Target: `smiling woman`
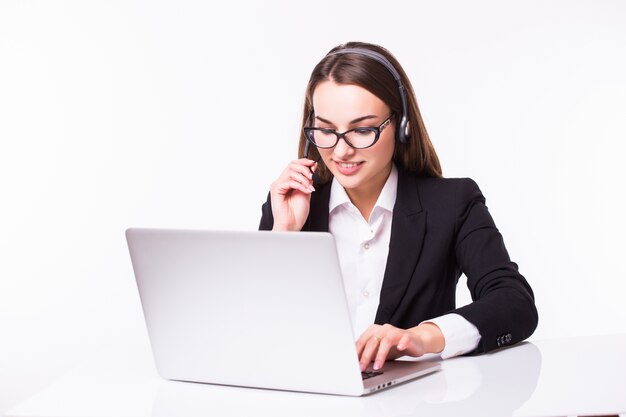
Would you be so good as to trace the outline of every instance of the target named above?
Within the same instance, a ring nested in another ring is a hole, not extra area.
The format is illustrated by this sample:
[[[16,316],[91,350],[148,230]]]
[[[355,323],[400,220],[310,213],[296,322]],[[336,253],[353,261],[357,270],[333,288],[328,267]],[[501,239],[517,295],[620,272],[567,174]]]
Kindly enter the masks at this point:
[[[444,358],[464,354],[485,352],[524,340],[532,334],[538,321],[532,290],[509,257],[502,238],[492,219],[478,186],[470,179],[443,179],[437,155],[425,129],[410,82],[398,62],[388,51],[377,45],[352,42],[332,49],[314,69],[307,88],[299,147],[299,159],[291,161],[271,186],[269,199],[262,208],[261,230],[290,231],[324,231],[332,233],[336,242],[362,370],[373,364],[374,369],[380,369],[386,361],[403,355],[420,356],[426,353],[438,353]],[[455,307],[455,285],[463,272],[474,303],[460,308]]]
[[[324,164],[346,191],[352,202],[361,212],[363,218],[368,219],[372,209],[391,171],[393,154],[395,149],[394,126],[389,124],[391,110],[382,100],[360,86],[347,84],[338,84],[332,80],[319,83],[312,98],[315,112],[315,125],[321,127],[323,132],[345,131],[343,140],[339,140],[340,134],[335,137],[334,144],[329,143],[322,148],[315,139],[315,144]],[[317,136],[309,135],[309,139]]]

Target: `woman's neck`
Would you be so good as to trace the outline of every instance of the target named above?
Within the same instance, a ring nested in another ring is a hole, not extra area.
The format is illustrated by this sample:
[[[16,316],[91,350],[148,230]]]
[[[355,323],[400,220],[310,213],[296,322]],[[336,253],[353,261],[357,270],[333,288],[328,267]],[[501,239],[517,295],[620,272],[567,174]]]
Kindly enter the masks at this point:
[[[373,209],[388,178],[391,172],[391,163],[388,168],[383,171],[366,184],[364,184],[360,187],[351,189],[346,189],[346,192],[352,203],[359,211],[365,220],[369,221],[370,216]]]

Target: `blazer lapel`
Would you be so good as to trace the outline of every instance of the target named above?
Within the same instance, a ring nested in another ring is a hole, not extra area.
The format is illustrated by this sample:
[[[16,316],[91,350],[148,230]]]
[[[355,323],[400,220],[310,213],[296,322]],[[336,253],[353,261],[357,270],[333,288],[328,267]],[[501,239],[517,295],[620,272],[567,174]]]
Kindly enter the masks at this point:
[[[399,169],[398,185],[396,201],[393,212],[389,250],[375,323],[382,324],[390,322],[404,295],[415,269],[422,250],[426,228],[426,213],[422,209],[419,199],[416,177],[406,171]]]

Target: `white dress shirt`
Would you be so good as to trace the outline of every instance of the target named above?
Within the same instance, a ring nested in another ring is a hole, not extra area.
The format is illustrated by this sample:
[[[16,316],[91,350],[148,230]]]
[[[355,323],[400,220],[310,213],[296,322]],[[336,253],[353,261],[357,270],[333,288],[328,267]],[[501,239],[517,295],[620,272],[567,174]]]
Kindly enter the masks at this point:
[[[397,168],[392,165],[392,170],[381,192],[368,220],[366,220],[352,203],[345,190],[334,178],[332,182],[329,204],[329,231],[335,239],[353,326],[354,336],[356,340],[374,321],[378,306],[389,249],[393,209],[396,200],[398,176]],[[474,325],[458,314],[447,314],[427,321],[437,325],[443,333],[445,340],[445,348],[440,354],[444,359],[471,351],[477,347],[481,336]]]

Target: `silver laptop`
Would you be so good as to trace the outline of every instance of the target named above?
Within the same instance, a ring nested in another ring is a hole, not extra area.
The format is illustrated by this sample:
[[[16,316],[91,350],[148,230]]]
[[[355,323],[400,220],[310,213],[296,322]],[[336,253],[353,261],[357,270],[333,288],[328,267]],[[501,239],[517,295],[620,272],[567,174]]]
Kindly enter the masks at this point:
[[[157,370],[164,379],[284,390],[361,396],[436,371],[440,366],[437,362],[388,361],[380,373],[360,371],[334,239],[329,233],[191,231],[131,228],[125,231]]]

